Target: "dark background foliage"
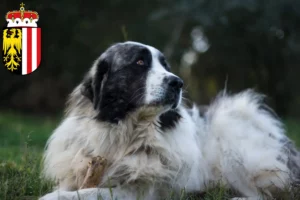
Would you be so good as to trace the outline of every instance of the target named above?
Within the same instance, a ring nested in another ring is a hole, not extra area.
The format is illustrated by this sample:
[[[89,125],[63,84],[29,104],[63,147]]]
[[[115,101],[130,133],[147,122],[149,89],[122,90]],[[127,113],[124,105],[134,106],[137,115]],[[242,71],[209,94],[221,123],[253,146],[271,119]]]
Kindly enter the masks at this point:
[[[98,1],[54,0],[48,1],[28,0],[24,2],[26,10],[36,10],[40,16],[38,24],[42,29],[42,62],[40,68],[35,72],[26,76],[18,76],[11,73],[3,67],[0,68],[0,103],[1,109],[33,113],[55,114],[61,112],[68,93],[78,84],[95,59],[111,44],[127,40],[132,40],[149,44],[156,47],[165,53],[175,72],[185,79],[186,95],[198,103],[206,104],[221,90],[226,86],[228,91],[236,92],[246,88],[253,88],[268,95],[271,106],[282,116],[300,117],[300,92],[299,88],[300,60],[300,1],[294,0],[168,0],[112,0]],[[13,0],[1,0],[0,7],[1,23],[5,24],[5,15],[7,11],[18,10],[21,2]]]

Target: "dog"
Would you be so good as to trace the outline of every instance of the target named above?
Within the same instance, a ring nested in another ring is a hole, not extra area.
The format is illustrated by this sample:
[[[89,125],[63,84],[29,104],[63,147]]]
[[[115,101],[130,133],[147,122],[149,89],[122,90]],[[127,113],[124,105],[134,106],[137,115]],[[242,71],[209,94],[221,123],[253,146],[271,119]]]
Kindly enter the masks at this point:
[[[171,72],[170,66],[161,52],[152,46],[130,41],[112,45],[97,59],[82,81],[71,93],[67,105],[66,116],[48,140],[44,155],[43,176],[57,182],[56,190],[42,197],[41,200],[68,199],[97,199],[98,195],[103,199],[117,199],[128,200],[140,198],[149,200],[168,198],[172,192],[175,200],[183,190],[187,193],[202,192],[219,184],[236,191],[245,199],[258,199],[262,197],[271,197],[277,192],[300,181],[300,154],[291,140],[286,136],[283,124],[267,105],[263,102],[264,96],[252,90],[230,95],[225,91],[220,93],[208,106],[201,110],[195,105],[189,109],[182,100],[183,81]],[[98,181],[97,187],[81,189],[89,159],[102,155],[107,161],[107,166]]]

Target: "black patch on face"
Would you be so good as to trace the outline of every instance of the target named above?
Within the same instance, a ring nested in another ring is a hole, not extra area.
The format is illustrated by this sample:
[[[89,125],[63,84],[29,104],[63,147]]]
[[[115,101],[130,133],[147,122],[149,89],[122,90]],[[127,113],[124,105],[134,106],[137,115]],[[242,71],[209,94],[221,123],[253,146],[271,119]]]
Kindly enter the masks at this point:
[[[170,66],[165,58],[163,54],[159,54],[158,59],[161,65],[169,72],[170,72]]]
[[[179,110],[171,110],[167,112],[166,112],[161,115],[160,114],[159,120],[160,128],[162,131],[166,131],[164,130],[175,128],[180,119],[182,118],[178,111]]]
[[[98,112],[97,118],[103,121],[107,121],[112,123],[116,123],[120,120],[124,119],[129,112],[133,111],[137,108],[142,105],[145,97],[146,77],[152,62],[152,56],[150,51],[145,47],[133,44],[116,44],[108,49],[101,57],[98,63],[95,76],[91,78],[93,80],[85,80],[83,84],[84,88],[82,93],[90,99],[91,99],[94,105],[94,109]],[[138,65],[137,61],[141,59],[145,65]]]

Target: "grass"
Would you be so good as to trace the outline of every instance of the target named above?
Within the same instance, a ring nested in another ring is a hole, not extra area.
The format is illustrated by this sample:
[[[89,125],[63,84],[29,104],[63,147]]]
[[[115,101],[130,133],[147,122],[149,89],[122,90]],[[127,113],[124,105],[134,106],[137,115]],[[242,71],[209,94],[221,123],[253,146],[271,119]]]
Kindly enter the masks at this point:
[[[40,166],[43,149],[47,140],[53,129],[57,124],[57,121],[43,117],[33,117],[9,113],[0,114],[0,200],[9,200],[22,199],[26,200],[37,199],[37,197],[50,191],[52,187],[51,183],[47,182],[40,178]]]
[[[0,200],[14,200],[18,199],[23,200],[29,200],[34,199],[46,193],[51,191],[52,183],[46,181],[40,178],[40,167],[43,149],[48,138],[54,128],[58,125],[59,121],[42,116],[43,117],[35,117],[11,113],[0,113]],[[232,192],[220,187],[213,190],[206,191],[205,195],[199,195],[183,198],[186,199],[196,199],[215,200],[228,199]],[[296,121],[288,120],[287,123],[288,134],[300,147],[300,126]]]

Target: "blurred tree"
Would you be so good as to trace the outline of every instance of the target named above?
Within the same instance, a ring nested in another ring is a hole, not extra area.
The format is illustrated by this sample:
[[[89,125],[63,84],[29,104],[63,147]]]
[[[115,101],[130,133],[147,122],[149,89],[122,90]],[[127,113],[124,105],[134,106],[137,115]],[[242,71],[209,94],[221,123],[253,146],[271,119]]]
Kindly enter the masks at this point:
[[[231,0],[227,1],[211,0],[192,1],[190,0],[179,0],[173,4],[154,12],[153,17],[158,20],[175,18],[182,15],[187,22],[184,28],[186,30],[180,38],[179,47],[175,47],[190,51],[192,44],[186,42],[190,31],[196,26],[200,25],[209,43],[210,49],[206,52],[199,53],[197,62],[193,64],[189,76],[186,80],[193,86],[190,91],[195,100],[207,102],[212,96],[212,90],[218,91],[224,87],[226,77],[228,77],[228,89],[232,91],[237,91],[249,87],[253,87],[269,95],[272,99],[272,103],[276,111],[285,116],[291,113],[289,107],[295,110],[295,105],[299,114],[299,102],[291,106],[293,99],[299,96],[299,92],[290,84],[293,80],[296,86],[296,79],[289,79],[291,73],[299,73],[299,58],[288,59],[287,57],[299,54],[299,37],[297,24],[300,19],[300,3],[292,0],[280,0],[276,1],[266,0]],[[217,90],[211,85],[214,81],[218,85]],[[171,60],[176,60],[176,58],[171,58]]]

